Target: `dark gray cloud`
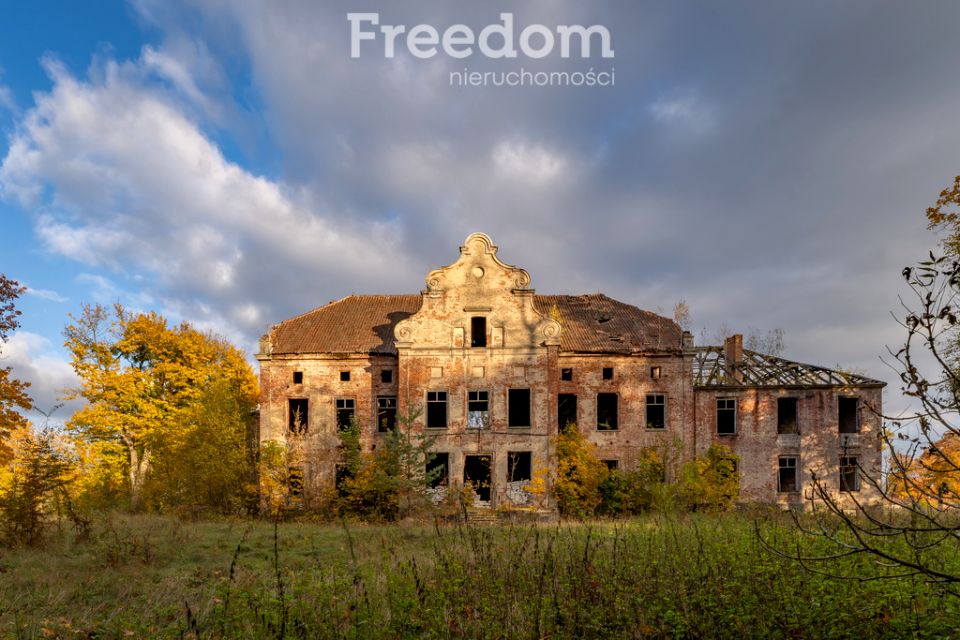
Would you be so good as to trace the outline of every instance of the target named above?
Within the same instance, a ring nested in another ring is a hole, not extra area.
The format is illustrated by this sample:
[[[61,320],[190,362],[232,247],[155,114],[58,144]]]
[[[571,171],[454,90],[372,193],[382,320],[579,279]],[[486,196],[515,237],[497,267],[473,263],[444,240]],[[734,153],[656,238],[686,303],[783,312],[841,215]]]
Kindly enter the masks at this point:
[[[27,202],[47,186],[55,192],[37,226],[49,249],[123,272],[140,272],[166,308],[249,341],[269,323],[351,292],[417,291],[427,270],[451,261],[466,234],[483,229],[500,245],[502,258],[528,268],[541,292],[605,291],[632,303],[668,312],[677,298],[687,299],[697,325],[786,329],[789,357],[830,365],[840,363],[890,377],[876,358],[900,336],[887,312],[895,308],[901,270],[936,242],[924,229],[923,210],[960,169],[959,87],[953,82],[960,46],[953,33],[960,11],[955,3],[681,3],[540,1],[523,3],[367,2],[362,8],[395,23],[482,26],[508,10],[524,22],[606,24],[614,35],[615,60],[521,62],[530,69],[616,67],[617,84],[609,88],[451,88],[450,71],[515,68],[520,62],[365,56],[350,59],[346,13],[357,10],[356,2],[142,2],[136,6],[164,38],[141,57],[80,78],[55,70],[55,88],[30,112],[4,164],[6,190]],[[119,122],[129,128],[112,146],[73,130],[78,123],[95,132]],[[76,121],[76,106],[90,106],[89,120]],[[81,154],[91,144],[102,153]]]

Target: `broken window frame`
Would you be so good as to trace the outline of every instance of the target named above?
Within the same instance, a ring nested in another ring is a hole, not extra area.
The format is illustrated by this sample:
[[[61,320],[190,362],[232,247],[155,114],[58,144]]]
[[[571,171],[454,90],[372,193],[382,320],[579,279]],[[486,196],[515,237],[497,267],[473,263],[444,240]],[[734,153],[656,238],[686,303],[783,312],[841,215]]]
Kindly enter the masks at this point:
[[[528,482],[532,481],[532,451],[508,451],[507,460],[507,482]],[[516,477],[526,470],[525,477]]]
[[[470,326],[470,348],[487,348],[487,318],[483,316],[472,316]]]
[[[619,471],[619,460],[615,459],[602,459],[601,462],[606,465],[608,472]]]
[[[392,384],[393,380],[393,370],[385,368],[380,370],[380,380],[382,384]]]
[[[793,455],[784,455],[778,457],[778,465],[777,488],[778,493],[800,493],[800,473],[799,456]],[[792,476],[792,488],[790,488],[790,482],[785,482],[785,477]]]
[[[354,398],[345,398],[335,398],[335,408],[336,424],[338,431],[344,431],[349,429],[356,416],[356,402]]]
[[[645,428],[649,430],[662,431],[666,429],[666,417],[667,413],[666,400],[666,394],[655,393],[653,394],[647,394],[645,400]],[[651,408],[655,409],[659,409],[660,416],[659,427],[651,419]]]
[[[619,394],[608,392],[602,392],[597,394],[596,401],[596,428],[600,431],[615,431],[619,430],[618,420],[619,414]],[[611,401],[612,397],[612,405],[606,404]]]
[[[304,494],[304,471],[302,467],[294,465],[288,467],[287,484],[288,495],[293,498],[302,498]]]
[[[838,424],[838,432],[841,434],[852,434],[860,432],[860,398],[857,396],[838,396],[837,406]],[[851,402],[853,403],[852,416],[846,416],[846,420],[844,414],[844,406],[849,407]],[[853,425],[851,425],[851,417]]]
[[[436,390],[427,392],[427,404],[426,428],[431,429],[444,429],[448,428],[448,395],[447,391]]]
[[[344,485],[344,481],[349,479],[354,476],[350,471],[348,466],[344,464],[335,464],[334,481],[334,488],[338,496],[342,496],[345,495],[346,489]]]
[[[861,488],[859,469],[860,465],[860,455],[845,455],[840,457],[839,470],[839,479],[838,486],[840,492],[859,492]]]
[[[738,401],[737,397],[718,397],[716,400],[716,434],[722,436],[732,436],[737,434],[738,424],[737,425]],[[732,420],[732,429],[728,430],[721,430],[722,423],[727,420],[721,420],[721,416],[728,416],[727,419]]]
[[[532,425],[532,393],[529,387],[521,388],[509,388],[507,392],[507,399],[508,427],[513,428],[530,428]]]
[[[288,429],[290,433],[297,434],[304,434],[308,432],[309,428],[309,400],[306,398],[288,398]],[[298,429],[296,425],[297,418],[300,418],[300,428]]]
[[[560,379],[562,381],[573,381],[573,368],[566,367],[568,368],[561,368]]]
[[[790,435],[799,434],[799,399],[795,397],[787,396],[777,398],[777,435]],[[792,423],[784,421],[789,412],[785,413],[781,408],[788,404],[792,404]]]
[[[486,429],[490,427],[489,408],[489,392],[485,390],[468,390],[467,395],[467,422],[466,427],[469,429]]]
[[[435,488],[449,486],[450,478],[450,473],[449,452],[431,452],[429,455],[425,465],[425,476],[429,478],[430,487]],[[443,472],[430,478],[430,474],[437,468],[442,466]],[[438,464],[439,460],[443,462]]]
[[[578,421],[578,398],[577,394],[567,393],[560,393],[557,397],[557,405],[558,433],[563,433],[571,425],[576,425]],[[566,398],[573,398],[573,420],[568,420],[565,425],[563,422],[564,414],[569,412],[561,410],[562,405],[562,398]]]
[[[376,429],[378,433],[386,433],[396,429],[397,419],[397,400],[396,396],[377,396],[377,422]]]

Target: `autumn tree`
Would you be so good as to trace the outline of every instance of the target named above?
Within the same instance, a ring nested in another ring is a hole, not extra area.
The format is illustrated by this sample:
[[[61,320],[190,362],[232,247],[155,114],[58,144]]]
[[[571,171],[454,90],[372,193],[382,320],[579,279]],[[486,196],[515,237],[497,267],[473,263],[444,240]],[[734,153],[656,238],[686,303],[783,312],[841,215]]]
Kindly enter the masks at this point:
[[[960,176],[926,212],[930,228],[948,232],[942,242],[944,255],[929,254],[929,258],[901,271],[908,290],[895,317],[905,334],[901,347],[889,349],[888,362],[899,376],[902,394],[913,402],[912,412],[882,417],[886,427],[880,434],[890,467],[885,477],[870,474],[860,467],[853,469],[860,483],[868,485],[882,497],[879,505],[862,503],[856,492],[844,492],[841,499],[828,483],[815,476],[812,483],[813,496],[832,518],[796,522],[809,539],[818,538],[834,544],[826,554],[802,548],[784,549],[768,543],[770,549],[824,572],[835,558],[860,554],[874,557],[896,577],[918,577],[940,584],[944,590],[960,597],[960,573],[943,560],[957,553],[960,536],[960,356],[960,215]]]
[[[0,367],[0,461],[10,456],[10,450],[5,443],[14,430],[26,427],[27,421],[16,409],[30,410],[32,402],[27,393],[28,383],[14,378],[10,367]],[[19,327],[18,317],[22,314],[15,306],[16,299],[25,291],[25,287],[0,273],[0,353],[10,334]]]
[[[569,424],[556,438],[557,471],[553,491],[558,508],[563,515],[581,518],[594,515],[603,500],[601,488],[609,473],[606,465],[597,458],[594,445],[590,443],[575,424]]]
[[[155,313],[129,313],[118,304],[112,309],[88,305],[64,330],[68,350],[81,384],[70,396],[88,401],[67,423],[68,430],[88,442],[102,441],[120,444],[124,452],[130,500],[135,509],[143,506],[144,488],[160,452],[172,458],[162,462],[167,470],[173,459],[196,446],[197,431],[212,433],[206,418],[222,410],[224,392],[232,397],[231,411],[241,413],[254,406],[257,395],[256,379],[242,353],[222,339],[196,330],[186,323],[171,327],[163,317]],[[204,462],[194,460],[195,464],[181,470],[185,473],[197,473]],[[214,454],[205,462],[217,465],[218,454]]]

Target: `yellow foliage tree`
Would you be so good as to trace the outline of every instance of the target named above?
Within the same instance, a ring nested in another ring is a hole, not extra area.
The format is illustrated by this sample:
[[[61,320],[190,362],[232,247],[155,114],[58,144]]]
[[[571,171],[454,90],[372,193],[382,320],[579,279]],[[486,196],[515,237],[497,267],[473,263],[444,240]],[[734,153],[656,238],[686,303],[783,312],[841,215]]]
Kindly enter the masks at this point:
[[[258,394],[256,378],[241,352],[222,339],[197,331],[186,323],[171,328],[163,317],[155,313],[128,313],[118,304],[111,311],[99,305],[87,307],[64,329],[65,345],[72,355],[72,364],[82,384],[70,393],[70,398],[82,397],[88,403],[67,422],[67,429],[87,442],[102,441],[118,443],[126,453],[128,488],[132,506],[139,508],[142,504],[144,486],[153,465],[155,452],[182,450],[195,430],[196,416],[204,411],[204,399],[214,383],[223,385],[238,399],[238,405],[252,407]]]
[[[575,424],[571,424],[557,436],[556,452],[557,458],[557,474],[554,486],[554,495],[560,512],[565,516],[586,517],[594,514],[602,499],[600,488],[609,473],[606,465],[596,457],[594,445],[587,440]]]
[[[679,487],[679,496],[683,505],[692,510],[720,511],[731,508],[739,494],[740,478],[738,470],[739,459],[728,446],[713,443],[704,456],[698,457],[683,466]]]
[[[9,459],[12,452],[5,442],[15,430],[21,429],[27,426],[27,421],[16,409],[29,410],[33,405],[26,391],[29,384],[13,378],[9,367],[0,367],[0,462]],[[20,311],[15,308],[15,300],[26,290],[20,284],[0,273],[0,349],[6,341],[9,334],[19,326],[18,318]]]

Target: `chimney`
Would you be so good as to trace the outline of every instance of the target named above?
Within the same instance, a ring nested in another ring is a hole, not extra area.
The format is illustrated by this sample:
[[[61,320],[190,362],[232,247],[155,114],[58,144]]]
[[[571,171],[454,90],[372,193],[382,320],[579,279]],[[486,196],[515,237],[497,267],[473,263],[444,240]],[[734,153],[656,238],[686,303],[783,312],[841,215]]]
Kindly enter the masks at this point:
[[[724,344],[724,353],[727,377],[734,381],[739,383],[742,379],[739,368],[743,358],[743,339],[742,334],[735,334],[726,338]]]
[[[689,331],[682,331],[682,349],[692,349],[694,346],[694,341],[693,334]]]

